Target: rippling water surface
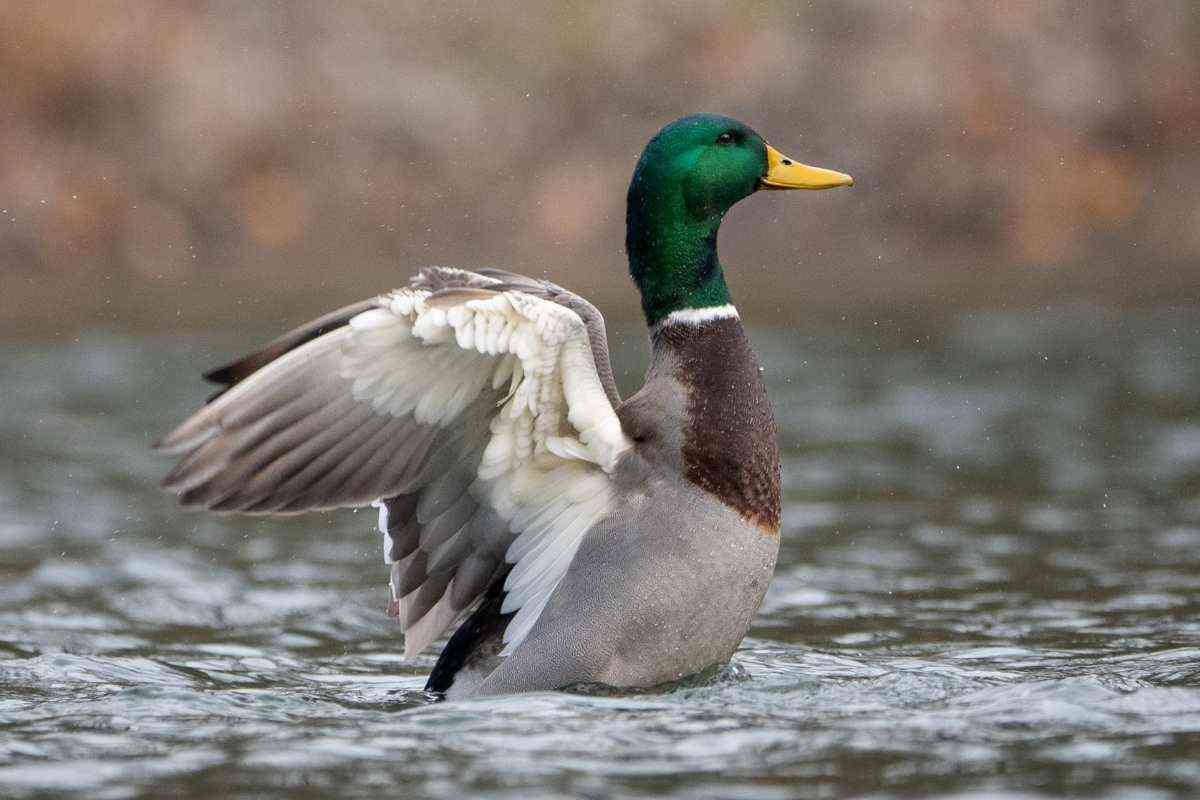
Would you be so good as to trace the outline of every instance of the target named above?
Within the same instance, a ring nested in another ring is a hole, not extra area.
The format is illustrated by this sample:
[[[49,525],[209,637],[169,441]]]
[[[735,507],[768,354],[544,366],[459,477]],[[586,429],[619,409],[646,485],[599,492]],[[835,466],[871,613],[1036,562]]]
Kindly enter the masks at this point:
[[[842,321],[813,332],[755,330],[784,439],[784,542],[775,583],[732,668],[707,684],[639,697],[588,697],[554,693],[434,705],[420,690],[434,657],[401,661],[397,629],[385,614],[386,579],[372,513],[353,512],[264,521],[185,514],[154,487],[167,466],[147,445],[206,394],[195,372],[249,347],[264,332],[143,339],[91,335],[63,345],[0,345],[0,796],[216,796],[801,798],[806,797],[1193,797],[1200,788],[1200,319],[1170,314],[1127,316],[1079,307],[1026,314],[965,316],[942,323],[898,319]],[[638,363],[640,332],[616,341]]]

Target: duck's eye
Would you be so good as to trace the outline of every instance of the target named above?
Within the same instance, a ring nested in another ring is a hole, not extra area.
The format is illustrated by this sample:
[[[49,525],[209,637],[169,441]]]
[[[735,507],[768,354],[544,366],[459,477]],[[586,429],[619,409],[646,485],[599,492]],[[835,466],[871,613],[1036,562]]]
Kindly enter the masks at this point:
[[[725,132],[716,137],[716,144],[730,144],[734,142],[734,134],[731,132]]]

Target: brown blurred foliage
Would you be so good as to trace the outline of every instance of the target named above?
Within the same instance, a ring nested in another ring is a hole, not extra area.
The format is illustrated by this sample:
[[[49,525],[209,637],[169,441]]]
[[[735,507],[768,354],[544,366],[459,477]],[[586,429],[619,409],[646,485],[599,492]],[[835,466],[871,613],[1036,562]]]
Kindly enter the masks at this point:
[[[758,307],[764,323],[863,304],[923,307],[1055,302],[1069,296],[1121,303],[1191,300],[1200,282],[1200,74],[1200,6],[1191,1],[1068,3],[723,2],[509,3],[440,2],[266,3],[183,0],[9,0],[0,7],[0,322],[9,334],[37,329],[68,333],[83,325],[199,325],[261,312],[274,318],[314,312],[391,287],[422,264],[493,265],[542,274],[594,295],[611,316],[636,313],[622,253],[625,186],[638,152],[661,123],[703,109],[741,117],[790,155],[855,174],[853,190],[761,196],[736,207],[722,233],[722,252],[739,305]]]

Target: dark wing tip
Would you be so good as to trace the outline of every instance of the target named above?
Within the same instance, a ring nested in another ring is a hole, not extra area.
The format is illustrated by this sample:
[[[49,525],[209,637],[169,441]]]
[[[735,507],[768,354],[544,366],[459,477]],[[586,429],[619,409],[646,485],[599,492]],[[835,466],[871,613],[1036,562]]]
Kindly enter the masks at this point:
[[[220,385],[220,389],[210,394],[205,400],[206,405],[211,403],[254,371],[254,367],[246,369],[247,362],[254,357],[250,356],[240,360],[209,371],[203,374],[203,379],[208,382]]]
[[[239,365],[243,363],[246,359],[242,359],[204,373],[203,377],[206,381],[228,387],[233,385],[241,379],[236,376],[236,370]]]
[[[306,331],[300,336],[296,336],[284,341],[276,341],[253,353],[240,359],[204,373],[204,380],[224,387],[208,399],[209,403],[225,391],[248,377],[259,369],[293,349],[325,333],[327,329],[318,328],[312,331]]]

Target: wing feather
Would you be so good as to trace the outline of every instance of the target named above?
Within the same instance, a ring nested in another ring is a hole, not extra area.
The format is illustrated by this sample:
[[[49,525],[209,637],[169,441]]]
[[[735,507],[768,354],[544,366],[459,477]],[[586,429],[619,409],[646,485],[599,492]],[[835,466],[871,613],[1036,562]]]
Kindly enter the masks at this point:
[[[407,287],[327,316],[210,375],[229,387],[164,438],[159,446],[181,458],[163,482],[187,506],[248,513],[287,513],[373,503],[379,507],[386,561],[391,565],[392,609],[406,633],[406,655],[421,651],[475,603],[495,580],[506,573],[503,613],[514,613],[505,632],[506,653],[518,646],[536,622],[588,530],[613,507],[614,492],[609,475],[629,445],[618,420],[602,318],[589,303],[552,284],[500,271],[471,272],[437,268],[424,271]]]

